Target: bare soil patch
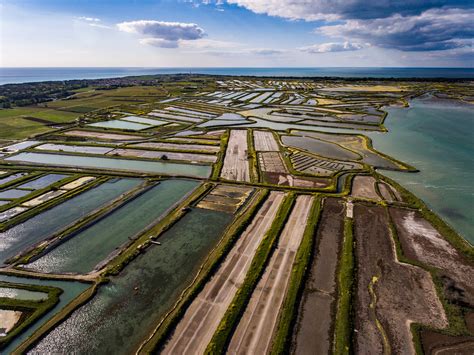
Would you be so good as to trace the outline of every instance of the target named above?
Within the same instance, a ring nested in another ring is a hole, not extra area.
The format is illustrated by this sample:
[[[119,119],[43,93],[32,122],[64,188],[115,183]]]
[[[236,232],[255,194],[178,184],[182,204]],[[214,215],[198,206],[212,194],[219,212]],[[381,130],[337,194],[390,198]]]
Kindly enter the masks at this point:
[[[439,233],[429,222],[424,219],[418,211],[394,208],[390,208],[390,215],[395,225],[404,255],[408,258],[439,269],[445,290],[445,294],[452,302],[474,308],[474,266],[445,239]]]
[[[250,171],[247,153],[247,130],[231,130],[222,170],[221,177],[227,180],[241,181],[250,182]]]
[[[354,226],[357,278],[357,286],[355,308],[355,353],[381,353],[388,350],[394,353],[405,354],[415,353],[410,327],[410,323],[414,322],[435,328],[444,328],[448,323],[442,306],[439,300],[430,274],[421,268],[406,264],[399,263],[396,257],[395,246],[388,227],[389,219],[383,207],[375,206],[370,207],[359,203],[354,206]]]
[[[323,209],[314,247],[313,257],[305,287],[304,295],[299,307],[297,324],[293,335],[292,354],[326,354],[330,352],[332,342],[333,322],[333,315],[335,306],[336,278],[336,271],[344,229],[344,203],[342,199],[328,198],[324,200]]]
[[[423,350],[425,354],[449,355],[453,354],[460,355],[472,355],[474,352],[474,337],[455,337],[443,334],[429,330],[421,331],[421,339]]]
[[[374,177],[370,176],[356,176],[353,180],[352,185],[352,189],[351,196],[359,198],[369,199],[371,200],[380,201],[381,199],[376,192],[375,187],[376,181]]]
[[[271,225],[283,200],[284,192],[270,192],[269,198],[259,210],[249,226],[236,243],[216,273],[192,303],[177,326],[175,331],[162,354],[200,354],[204,352],[234,296],[244,279],[258,246]]]
[[[229,345],[229,352],[235,354],[267,354],[271,345],[272,339],[278,320],[279,312],[285,296],[295,256],[303,236],[307,220],[313,201],[312,196],[304,195],[298,197],[295,205],[280,237],[277,248],[273,254],[261,280],[260,280],[238,325]]]

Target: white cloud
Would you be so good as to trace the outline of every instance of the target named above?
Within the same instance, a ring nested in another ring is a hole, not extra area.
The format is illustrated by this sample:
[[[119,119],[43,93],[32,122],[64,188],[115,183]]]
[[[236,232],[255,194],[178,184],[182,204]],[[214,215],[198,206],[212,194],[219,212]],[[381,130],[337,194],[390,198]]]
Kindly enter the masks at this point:
[[[88,22],[98,22],[102,21],[98,18],[88,17],[80,16],[82,17],[78,17],[78,20],[80,20]]]
[[[145,45],[150,45],[155,47],[164,48],[175,48],[179,47],[179,45],[178,41],[171,41],[159,38],[145,38],[139,40],[139,43]]]
[[[363,44],[357,43],[352,43],[347,41],[345,42],[333,42],[318,44],[313,45],[299,48],[299,50],[310,53],[324,53],[333,52],[354,51],[359,50],[365,47]]]
[[[110,26],[98,23],[90,23],[89,26],[98,28],[107,29],[112,29],[112,27]]]
[[[284,50],[267,48],[253,48],[255,49],[251,49],[247,50],[248,53],[253,54],[265,56],[269,56],[276,55],[284,54],[286,51]]]
[[[223,50],[231,49],[235,49],[243,46],[241,43],[226,41],[213,40],[211,39],[204,38],[197,40],[180,40],[179,43],[180,47],[186,49],[204,50],[211,49],[225,49]]]
[[[146,20],[139,20],[137,21],[124,22],[117,24],[118,29],[123,32],[140,34],[150,36],[150,38],[156,38],[169,41],[188,40],[194,40],[202,38],[205,36],[205,31],[195,23],[166,22],[162,21]]]

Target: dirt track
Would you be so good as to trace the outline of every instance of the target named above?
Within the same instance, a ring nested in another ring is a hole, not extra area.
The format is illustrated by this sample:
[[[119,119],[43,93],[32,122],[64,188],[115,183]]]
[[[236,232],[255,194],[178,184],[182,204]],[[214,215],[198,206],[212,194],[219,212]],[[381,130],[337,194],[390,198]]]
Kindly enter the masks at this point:
[[[293,210],[280,237],[277,248],[271,258],[262,278],[259,282],[229,344],[228,352],[232,354],[264,354],[269,351],[272,341],[273,334],[277,325],[279,311],[285,296],[295,256],[302,239],[313,200],[311,196],[298,196]]]
[[[333,324],[333,313],[335,305],[336,277],[337,262],[339,257],[341,242],[343,237],[344,219],[344,205],[342,199],[328,198],[324,202],[322,214],[316,237],[313,262],[310,266],[310,273],[306,282],[304,294],[299,310],[298,320],[293,339],[292,353],[300,355],[323,354],[329,353],[331,347]]]
[[[247,130],[231,130],[230,136],[221,173],[221,178],[228,180],[250,182],[250,176],[248,159],[247,154]]]
[[[399,354],[413,354],[415,350],[412,341],[412,335],[409,327],[410,323],[414,322],[440,329],[447,325],[447,319],[441,304],[437,296],[431,276],[427,271],[411,265],[399,263],[396,257],[395,247],[388,225],[389,220],[384,208],[357,204],[354,207],[354,234],[356,242],[356,248],[357,287],[355,307],[355,352],[366,354],[380,354],[387,350]]]
[[[253,257],[258,246],[271,225],[283,200],[284,192],[271,192],[267,200],[257,213],[252,222],[239,239],[215,275],[207,284],[190,306],[181,321],[176,328],[173,335],[163,351],[163,354],[200,354],[204,352],[226,310],[244,279]]]

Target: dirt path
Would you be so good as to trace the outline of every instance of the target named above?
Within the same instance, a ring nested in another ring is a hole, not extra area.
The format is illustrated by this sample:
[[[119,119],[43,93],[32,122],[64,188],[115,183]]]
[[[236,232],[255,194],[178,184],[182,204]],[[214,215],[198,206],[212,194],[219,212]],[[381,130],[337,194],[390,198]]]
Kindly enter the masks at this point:
[[[314,247],[314,257],[305,286],[304,296],[299,309],[297,325],[294,335],[292,353],[300,355],[325,354],[329,353],[331,348],[333,321],[332,315],[335,304],[336,278],[337,261],[339,257],[341,242],[343,237],[345,208],[342,199],[328,198],[324,200],[323,209]]]
[[[247,157],[247,130],[232,130],[229,139],[221,175],[222,178],[228,180],[250,182],[250,176],[249,165]]]
[[[187,310],[183,318],[176,328],[171,338],[162,353],[167,354],[200,354],[204,352],[223,316],[244,279],[258,246],[271,225],[284,198],[284,193],[273,191],[252,221],[251,225],[246,229],[215,275],[206,285]]]
[[[228,352],[232,354],[266,354],[270,348],[274,331],[277,324],[279,312],[285,296],[295,256],[302,239],[313,200],[311,196],[298,196],[293,210],[280,237],[278,245],[265,271],[254,292],[229,345]]]

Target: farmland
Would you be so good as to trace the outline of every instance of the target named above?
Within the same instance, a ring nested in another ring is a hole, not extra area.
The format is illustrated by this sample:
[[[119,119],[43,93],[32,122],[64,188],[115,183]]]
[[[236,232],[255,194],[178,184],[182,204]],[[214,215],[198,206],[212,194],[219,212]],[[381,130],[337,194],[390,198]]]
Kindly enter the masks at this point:
[[[392,173],[417,175],[418,167],[373,146],[371,137],[386,136],[389,107],[403,108],[416,98],[438,101],[447,96],[462,106],[473,89],[471,84],[417,81],[220,77],[187,75],[116,79],[124,86],[105,88],[96,81],[85,82],[69,96],[0,110],[0,329],[0,351],[7,353],[77,353],[252,354],[447,353],[454,349],[470,352],[474,347],[474,255],[472,245],[410,191],[385,175]]]

